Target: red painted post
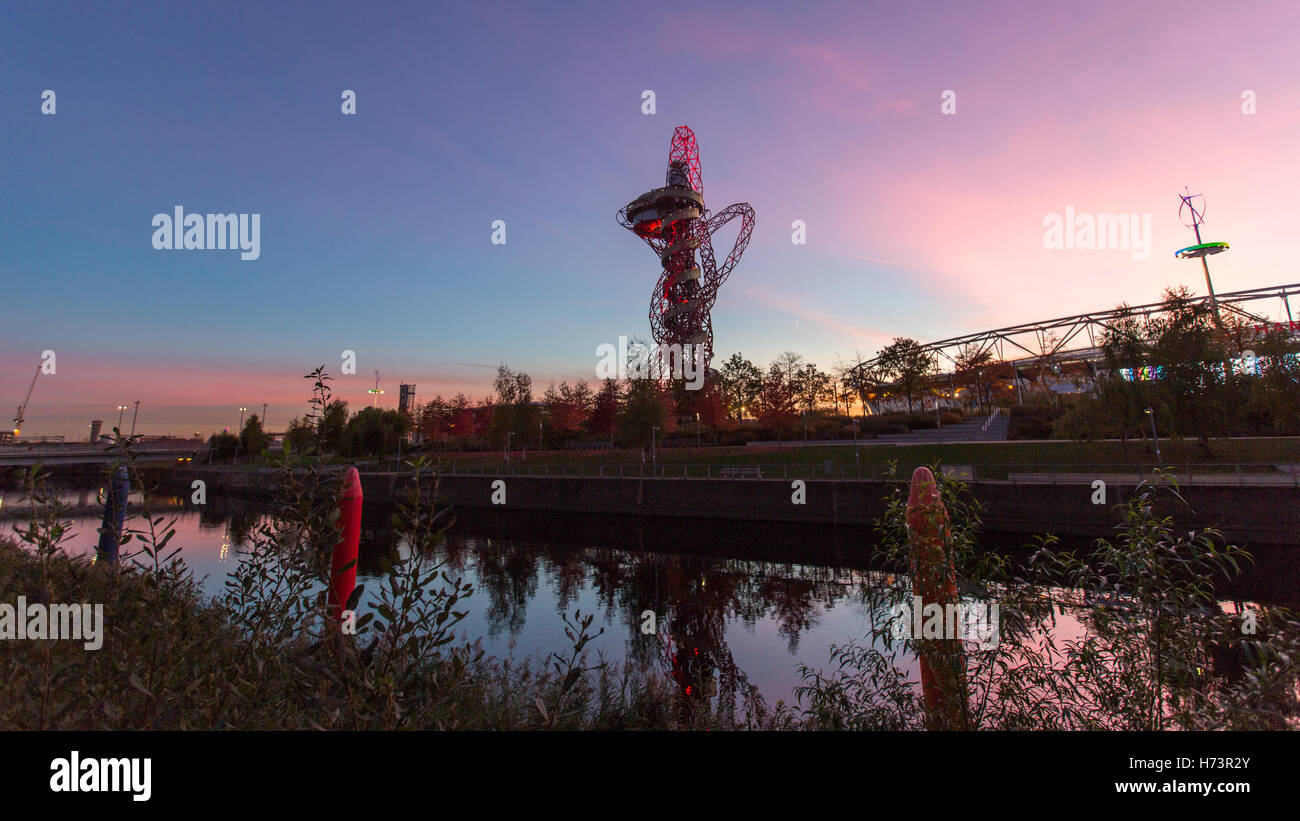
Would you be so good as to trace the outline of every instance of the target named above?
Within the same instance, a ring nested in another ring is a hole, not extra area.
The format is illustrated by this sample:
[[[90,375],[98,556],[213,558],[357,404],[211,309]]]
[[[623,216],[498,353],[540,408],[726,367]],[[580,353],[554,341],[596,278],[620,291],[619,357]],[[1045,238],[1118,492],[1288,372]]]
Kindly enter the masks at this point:
[[[936,604],[947,612],[948,604],[956,607],[959,603],[953,559],[948,550],[949,533],[947,513],[934,474],[927,467],[917,467],[912,475],[906,512],[909,546],[910,568],[915,594],[920,597],[920,607]],[[965,729],[965,661],[959,638],[927,639],[917,635],[923,695],[929,727],[939,729]],[[914,617],[913,624],[924,622],[924,610],[920,617]]]
[[[333,549],[330,593],[328,598],[333,621],[338,622],[356,584],[356,561],[358,556],[363,496],[359,473],[355,467],[349,467],[345,475],[340,503],[340,540]]]

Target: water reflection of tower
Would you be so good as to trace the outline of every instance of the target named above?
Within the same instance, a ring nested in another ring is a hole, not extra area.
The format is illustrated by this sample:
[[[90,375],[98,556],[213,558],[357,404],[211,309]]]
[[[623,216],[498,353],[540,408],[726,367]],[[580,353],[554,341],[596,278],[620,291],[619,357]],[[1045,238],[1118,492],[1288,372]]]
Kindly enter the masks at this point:
[[[735,592],[730,576],[724,573],[708,573],[709,565],[697,559],[681,557],[669,565],[665,578],[668,598],[673,603],[669,610],[668,631],[665,652],[669,675],[678,686],[683,719],[688,725],[692,722],[698,709],[705,707],[715,696],[719,697],[719,710],[726,715],[734,705],[737,677],[734,661],[725,640],[726,620]]]

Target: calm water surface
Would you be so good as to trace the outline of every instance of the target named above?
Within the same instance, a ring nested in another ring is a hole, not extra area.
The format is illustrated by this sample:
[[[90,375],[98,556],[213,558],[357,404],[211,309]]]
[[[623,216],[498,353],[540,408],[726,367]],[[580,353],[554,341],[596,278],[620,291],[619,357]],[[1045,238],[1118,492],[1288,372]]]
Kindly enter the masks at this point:
[[[537,658],[570,649],[562,614],[595,613],[591,632],[605,631],[589,645],[593,657],[601,650],[609,661],[630,660],[656,664],[668,674],[672,646],[701,651],[706,670],[724,659],[734,662],[769,701],[793,702],[800,660],[814,667],[825,666],[831,646],[869,631],[869,616],[860,598],[870,546],[865,534],[847,534],[828,544],[825,534],[795,530],[775,532],[769,527],[724,528],[708,523],[584,520],[571,517],[478,514],[462,510],[435,556],[448,561],[447,572],[474,585],[474,593],[458,607],[469,612],[456,631],[465,640],[481,639],[485,651],[498,657]],[[209,595],[219,594],[238,561],[238,551],[262,516],[261,502],[227,502],[200,509],[173,499],[154,514],[176,519],[173,542]],[[370,594],[377,588],[380,558],[405,548],[389,525],[391,511],[366,511],[357,577]],[[93,554],[100,518],[95,489],[60,494],[75,509],[73,533],[64,546],[70,553]],[[795,561],[787,557],[807,552],[805,539],[821,539],[826,561]],[[746,546],[761,560],[740,560],[706,552]],[[642,612],[655,612],[659,635],[642,634]],[[12,515],[22,503],[18,493],[7,491],[2,507]],[[10,532],[19,519],[0,520],[0,530]],[[845,550],[860,554],[856,562],[843,563]]]
[[[461,511],[435,556],[448,562],[447,573],[474,585],[474,593],[457,608],[469,611],[456,630],[465,641],[481,640],[485,651],[500,658],[537,659],[570,649],[562,615],[595,613],[592,630],[605,629],[588,647],[615,662],[626,659],[697,680],[733,663],[771,704],[779,699],[794,703],[799,663],[827,669],[831,646],[869,635],[872,615],[863,602],[863,588],[874,578],[867,565],[873,542],[869,529],[803,528],[688,521]],[[239,550],[262,516],[265,503],[228,500],[199,509],[173,498],[154,513],[176,519],[173,542],[208,594],[217,595],[237,563]],[[380,559],[405,550],[391,526],[391,510],[366,510],[357,579],[366,585],[367,598],[377,589]],[[69,552],[93,553],[99,519],[95,489],[64,492],[63,499],[74,506],[74,533],[65,545]],[[659,634],[642,634],[642,613],[654,611]],[[0,509],[12,513],[22,504],[17,492],[6,491]],[[16,522],[0,519],[0,530],[9,532]],[[1075,632],[1068,618],[1057,631]]]

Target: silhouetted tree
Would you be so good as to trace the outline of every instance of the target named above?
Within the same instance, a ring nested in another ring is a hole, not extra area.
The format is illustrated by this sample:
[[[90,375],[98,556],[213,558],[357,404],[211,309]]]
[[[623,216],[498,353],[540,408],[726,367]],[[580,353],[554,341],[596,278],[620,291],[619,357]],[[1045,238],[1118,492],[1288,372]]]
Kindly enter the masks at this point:
[[[318,432],[323,450],[333,452],[337,452],[341,447],[344,430],[348,420],[347,401],[339,400],[333,400],[325,406],[318,424]]]
[[[612,438],[616,430],[618,417],[620,410],[620,399],[618,385],[613,379],[606,379],[603,383],[601,389],[595,397],[591,414],[588,420],[588,429],[594,435]]]
[[[894,381],[907,398],[909,414],[913,408],[913,398],[922,388],[927,377],[936,370],[936,357],[934,353],[926,350],[915,340],[908,338],[895,338],[892,343],[879,352],[880,368],[883,377]]]
[[[265,452],[269,446],[270,438],[263,430],[259,417],[253,414],[246,421],[240,435],[240,451],[246,455],[255,455]]]
[[[399,440],[409,429],[409,420],[397,410],[387,410],[371,407],[362,410],[350,418],[343,433],[341,452],[349,457],[380,455],[396,452]]]

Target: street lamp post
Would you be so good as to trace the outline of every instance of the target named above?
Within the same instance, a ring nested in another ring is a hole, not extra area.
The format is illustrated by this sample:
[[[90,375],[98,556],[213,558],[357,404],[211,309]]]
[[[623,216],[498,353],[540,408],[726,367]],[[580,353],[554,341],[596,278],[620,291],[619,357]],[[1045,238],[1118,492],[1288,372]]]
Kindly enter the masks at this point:
[[[241,413],[240,422],[235,434],[236,439],[234,459],[234,463],[238,465],[238,452],[241,440],[244,412],[248,409],[245,407],[240,407],[239,409]]]
[[[1158,467],[1162,467],[1162,462],[1161,457],[1160,446],[1154,418],[1153,408],[1149,406],[1144,410],[1150,419]]]
[[[698,411],[696,414],[697,428],[697,448],[702,447],[701,427],[700,415]]]
[[[860,464],[858,438],[858,419],[854,418],[852,421],[854,429],[855,459],[855,464],[861,465]]]
[[[131,436],[135,436],[136,422],[138,415],[138,409],[141,402],[140,400],[135,400],[134,405],[133,420],[131,432]]]
[[[660,429],[660,426],[652,426],[652,466],[657,466],[657,433]]]
[[[513,432],[511,431],[507,433],[507,442],[505,451],[504,456],[504,461],[507,462],[509,461],[509,454],[511,441],[513,436]]]
[[[119,422],[117,428],[120,436],[120,430],[122,426],[123,417],[126,406],[124,405],[120,405],[116,407],[119,411]]]

